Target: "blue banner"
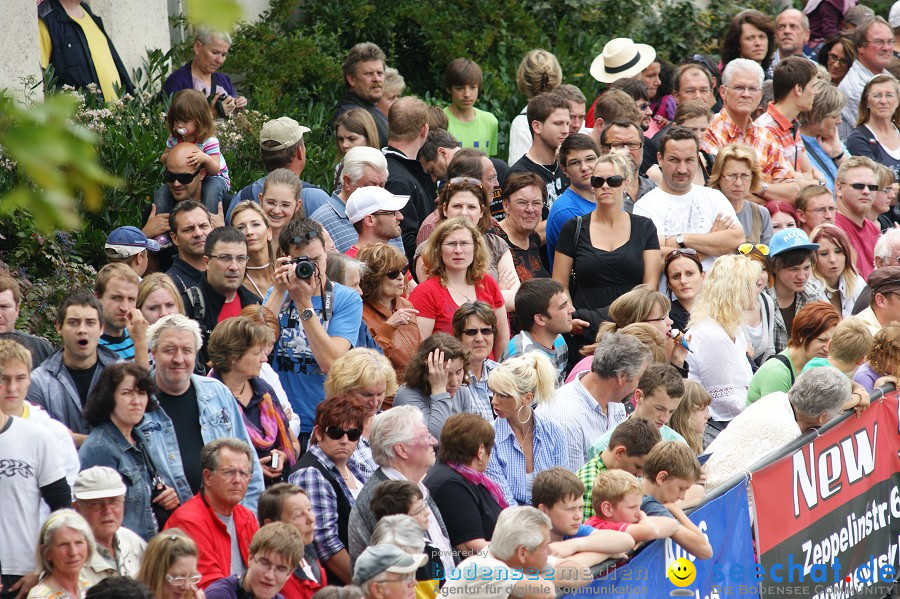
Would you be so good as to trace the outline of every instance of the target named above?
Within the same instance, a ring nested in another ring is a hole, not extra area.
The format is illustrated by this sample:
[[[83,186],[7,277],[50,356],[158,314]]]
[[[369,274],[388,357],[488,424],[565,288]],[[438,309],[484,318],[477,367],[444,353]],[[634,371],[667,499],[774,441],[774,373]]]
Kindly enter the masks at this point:
[[[698,508],[689,517],[706,536],[713,549],[713,557],[708,560],[697,560],[669,539],[653,542],[626,564],[606,574],[588,586],[574,591],[564,597],[573,599],[593,596],[626,599],[642,596],[657,598],[669,596],[694,597],[698,599],[711,599],[717,597],[758,597],[757,570],[754,557],[747,494],[746,479],[718,498]],[[670,577],[668,567],[680,558],[685,558],[691,562],[693,569],[687,564],[681,569],[696,573],[694,578],[687,576],[676,586]]]

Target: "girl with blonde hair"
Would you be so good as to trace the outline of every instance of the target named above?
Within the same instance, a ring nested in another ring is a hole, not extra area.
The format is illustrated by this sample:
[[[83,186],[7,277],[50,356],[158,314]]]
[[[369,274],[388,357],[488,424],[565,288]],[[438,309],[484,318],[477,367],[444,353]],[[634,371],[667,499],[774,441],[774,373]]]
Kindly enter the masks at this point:
[[[194,541],[177,528],[172,528],[157,535],[147,544],[136,579],[144,584],[152,593],[156,599],[204,599],[204,593],[198,587],[201,576],[197,570],[198,549]]]
[[[542,49],[534,49],[525,54],[518,67],[516,75],[516,84],[518,89],[522,94],[528,100],[541,93],[552,91],[562,83],[563,75],[559,61],[554,54]],[[509,152],[508,164],[513,165],[528,151],[532,143],[531,129],[526,116],[527,106],[513,120],[510,127]]]
[[[712,397],[697,381],[687,380],[685,384],[685,391],[680,404],[671,418],[669,426],[684,437],[689,446],[699,456],[705,448],[704,441],[704,433],[710,416],[709,407],[712,402]]]
[[[274,285],[274,274],[275,254],[273,238],[273,233],[269,219],[262,207],[257,203],[249,200],[245,200],[237,204],[231,214],[231,225],[243,233],[247,240],[249,259],[247,263],[243,285],[246,289],[261,298],[265,297],[266,291]]]

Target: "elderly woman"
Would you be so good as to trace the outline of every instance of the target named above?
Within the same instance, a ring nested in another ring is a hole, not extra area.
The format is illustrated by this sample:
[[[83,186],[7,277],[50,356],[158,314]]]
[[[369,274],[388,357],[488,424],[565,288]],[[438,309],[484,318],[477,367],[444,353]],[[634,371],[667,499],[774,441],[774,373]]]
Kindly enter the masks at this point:
[[[495,357],[503,356],[509,340],[509,328],[505,302],[496,281],[487,271],[489,252],[480,232],[467,218],[455,217],[441,222],[435,229],[426,243],[423,253],[430,278],[417,286],[410,295],[410,301],[418,312],[417,323],[423,340],[435,332],[451,333],[452,329],[452,316],[462,303],[478,300],[485,301],[495,309],[498,323],[498,334],[494,339],[493,353]]]
[[[786,348],[772,359],[766,361],[754,375],[749,385],[746,397],[748,405],[773,391],[787,391],[794,383],[796,378],[810,360],[817,357],[824,358],[828,356],[830,343],[835,328],[841,319],[840,315],[830,303],[817,301],[805,305],[797,313],[794,319],[790,339]]]
[[[669,317],[672,322],[672,328],[685,332],[690,317],[690,313],[695,301],[701,290],[705,275],[702,264],[697,253],[689,248],[679,248],[673,250],[666,255],[663,267],[663,271],[670,296],[674,297],[669,313]]]
[[[210,100],[210,107],[217,118],[225,118],[231,115],[234,110],[244,108],[247,104],[247,98],[238,95],[229,77],[217,71],[224,63],[232,43],[231,37],[227,32],[210,30],[204,27],[198,27],[195,32],[193,47],[194,58],[172,73],[165,81],[163,89],[166,94],[173,94],[182,89],[196,89],[204,93]]]
[[[491,225],[490,199],[485,187],[480,180],[467,177],[456,177],[445,184],[438,199],[437,213],[439,218],[439,223],[452,218],[463,217],[477,229],[488,251],[488,262],[486,271],[497,283],[505,300],[506,306],[511,310],[514,305],[514,296],[520,284],[508,244],[499,236],[489,230]],[[416,249],[415,264],[417,279],[423,282],[430,274],[429,269],[434,263],[433,258],[426,255],[427,240]],[[430,240],[437,230],[436,228],[429,237]]]
[[[829,84],[823,82],[819,84],[811,111],[801,112],[798,116],[803,144],[812,166],[825,176],[825,185],[833,195],[838,168],[847,155],[845,147],[838,134],[838,124],[841,119],[841,114],[847,102],[846,96],[836,88],[837,83]]]
[[[661,269],[658,234],[653,222],[648,218],[624,212],[622,208],[624,189],[635,175],[627,158],[623,154],[613,153],[598,157],[591,180],[597,207],[592,213],[569,221],[561,229],[553,263],[553,278],[561,283],[569,295],[576,310],[595,310],[608,306],[619,297],[642,283],[656,287],[659,281]],[[577,311],[575,317],[581,317]]]
[[[177,313],[184,314],[184,306],[180,294],[169,276],[163,273],[153,273],[144,277],[140,283],[137,297],[136,306],[142,313],[148,324],[151,325],[164,316]]]
[[[290,470],[296,462],[296,440],[290,429],[290,420],[284,412],[273,388],[260,377],[261,365],[266,363],[274,338],[271,329],[254,323],[250,318],[239,316],[224,320],[217,325],[209,339],[208,350],[212,369],[208,376],[222,381],[234,396],[241,410],[244,422],[260,463],[266,485],[282,481],[284,472]]]
[[[467,384],[474,398],[479,413],[488,420],[493,420],[494,414],[491,407],[491,392],[488,386],[488,377],[491,371],[498,366],[497,362],[489,358],[497,332],[497,322],[495,314],[489,305],[480,301],[464,303],[454,314],[453,321],[454,336],[459,339],[468,354],[469,362],[467,373]]]
[[[864,87],[859,104],[859,110],[856,127],[848,136],[846,145],[850,154],[856,156],[865,156],[892,169],[896,175],[900,170],[900,130],[897,125],[900,120],[900,83],[890,74],[879,74],[872,78]]]
[[[772,61],[772,57],[776,48],[775,41],[775,25],[771,18],[763,13],[756,10],[746,10],[739,13],[732,18],[726,33],[722,36],[720,55],[723,70],[732,60],[739,58],[749,59],[759,63],[764,72],[768,69]]]
[[[494,450],[491,454],[486,475],[501,487],[508,505],[531,505],[531,487],[536,474],[548,468],[568,465],[565,433],[557,423],[534,412],[532,407],[552,400],[555,390],[556,372],[548,357],[541,352],[528,352],[523,355],[508,359],[491,372],[489,382],[493,396],[492,403],[497,418],[494,422]]]
[[[762,181],[762,175],[755,150],[742,144],[731,144],[722,148],[717,156],[707,187],[720,190],[733,206],[748,242],[768,244],[773,232],[771,216],[765,207],[750,200],[751,195],[760,192]]]
[[[836,87],[846,75],[857,56],[856,46],[850,36],[839,34],[824,41],[820,47],[817,58],[819,64],[825,66],[831,78],[831,84]]]
[[[351,510],[360,491],[365,483],[367,476],[351,459],[362,433],[365,411],[359,402],[347,395],[327,398],[317,406],[314,426],[309,449],[298,461],[297,469],[290,477],[290,482],[306,490],[316,518],[315,546],[330,581],[348,584],[352,577],[348,548],[348,526]]]
[[[845,232],[833,224],[825,223],[815,228],[811,234],[811,241],[819,246],[816,253],[812,282],[843,318],[851,315],[856,301],[866,284],[856,269],[855,251]]]
[[[194,541],[179,529],[172,528],[150,540],[145,549],[137,579],[151,591],[155,599],[204,599],[204,594],[197,586],[202,577],[197,570],[199,551]]]
[[[69,509],[54,511],[41,528],[37,542],[36,561],[39,565],[39,582],[27,595],[28,599],[83,599],[90,583],[81,576],[81,570],[90,560],[96,548],[91,528],[82,516]]]
[[[469,366],[469,354],[459,340],[444,333],[435,333],[423,341],[415,355],[411,359],[405,373],[405,382],[398,390],[394,400],[394,406],[411,405],[417,408],[423,413],[429,431],[434,438],[439,439],[445,422],[451,415],[459,413],[470,413],[481,414],[471,390],[462,384]]]
[[[155,400],[149,400],[155,389],[152,379],[144,368],[131,362],[118,362],[103,370],[84,407],[84,417],[93,429],[80,447],[79,456],[82,470],[96,466],[108,466],[120,473],[126,487],[123,525],[148,541],[165,523],[159,521],[164,513],[175,509],[180,504],[174,490],[164,485],[146,445],[151,441],[141,432],[133,428],[143,420],[145,411],[153,411],[158,407]]]
[[[438,577],[442,567],[434,555],[435,549],[427,544],[423,535],[423,530],[417,518],[406,514],[393,514],[380,518],[372,534],[370,545],[388,544],[395,545],[407,553],[417,556],[424,554],[428,556],[428,561],[415,572],[416,585],[415,594],[416,599],[427,599],[435,597],[439,591],[439,585],[444,577]],[[393,483],[409,483],[409,481],[387,481],[381,485]]]
[[[505,217],[494,230],[507,244],[511,253],[517,276],[520,282],[530,279],[551,276],[543,264],[540,257],[541,236],[535,231],[542,219],[542,211],[547,199],[546,184],[538,174],[527,172],[519,172],[508,175],[502,192],[502,206]]]
[[[494,441],[495,433],[493,427],[481,417],[473,414],[456,414],[448,418],[443,428],[438,456],[439,461],[430,469],[423,482],[435,500],[446,524],[451,544],[466,555],[475,554],[483,549],[490,540],[500,511],[508,506],[501,487],[485,475]]]
[[[707,473],[706,488],[710,490],[731,478],[771,452],[784,446],[808,431],[819,427],[840,414],[851,403],[851,380],[835,368],[814,368],[802,373],[789,391],[768,394],[738,415],[706,450],[712,456],[704,467]],[[861,393],[854,392],[852,399],[857,402],[863,400]]]
[[[256,202],[246,200],[239,203],[231,213],[231,225],[246,236],[249,260],[247,262],[243,286],[261,298],[265,297],[266,293],[275,283],[274,276],[275,254],[272,231],[268,217],[260,205]]]
[[[398,379],[402,378],[403,371],[421,342],[420,332],[416,322],[417,311],[405,296],[409,286],[407,260],[401,251],[385,243],[375,243],[360,249],[357,259],[366,267],[360,280],[363,302],[363,320],[376,342],[394,367]]]
[[[377,467],[373,459],[369,441],[372,423],[375,416],[390,399],[387,407],[391,407],[393,398],[397,391],[397,382],[394,369],[385,357],[370,349],[364,348],[353,348],[333,363],[324,382],[325,397],[346,395],[358,401],[365,411],[361,437],[357,448],[351,459],[369,476]]]
[[[710,411],[709,434],[713,436],[723,429],[743,409],[752,372],[746,353],[747,341],[742,331],[743,311],[751,306],[755,298],[754,291],[761,267],[758,263],[740,255],[727,255],[717,258],[706,277],[703,292],[694,307],[689,325],[691,329],[691,351],[688,355],[689,378],[702,384],[714,398]]]

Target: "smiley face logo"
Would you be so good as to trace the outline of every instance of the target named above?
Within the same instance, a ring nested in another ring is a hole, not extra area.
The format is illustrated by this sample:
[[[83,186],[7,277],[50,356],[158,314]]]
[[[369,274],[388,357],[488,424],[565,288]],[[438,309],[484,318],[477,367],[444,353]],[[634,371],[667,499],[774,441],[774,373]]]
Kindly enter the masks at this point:
[[[688,559],[681,557],[674,561],[669,567],[667,571],[667,576],[671,583],[678,587],[685,587],[693,583],[696,577],[696,569],[693,563]]]

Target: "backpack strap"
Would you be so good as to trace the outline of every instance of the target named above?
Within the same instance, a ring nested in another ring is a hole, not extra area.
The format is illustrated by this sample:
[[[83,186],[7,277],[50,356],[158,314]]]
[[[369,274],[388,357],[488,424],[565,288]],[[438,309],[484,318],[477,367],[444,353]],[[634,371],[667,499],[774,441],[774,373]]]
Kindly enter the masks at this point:
[[[194,286],[187,289],[187,295],[191,305],[194,320],[201,321],[205,318],[205,301],[201,292],[198,287]]]
[[[794,371],[788,358],[780,353],[772,356],[772,357],[782,363],[787,369],[790,375],[790,381],[791,387],[793,386],[795,379]]]

